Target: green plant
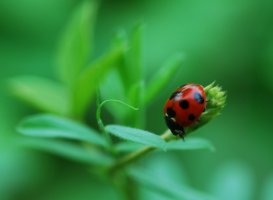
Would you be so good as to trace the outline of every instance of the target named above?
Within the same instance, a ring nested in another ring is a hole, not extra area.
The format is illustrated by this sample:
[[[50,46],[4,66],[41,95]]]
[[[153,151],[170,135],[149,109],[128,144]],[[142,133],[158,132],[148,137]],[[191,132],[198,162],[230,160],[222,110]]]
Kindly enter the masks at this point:
[[[110,50],[102,56],[89,64],[92,47],[92,37],[97,7],[95,2],[86,1],[76,10],[62,38],[58,49],[57,62],[58,81],[32,76],[23,76],[10,79],[9,84],[11,89],[15,95],[45,113],[27,117],[17,127],[18,133],[32,137],[20,137],[19,142],[25,146],[50,152],[76,161],[85,163],[91,166],[92,172],[113,182],[118,188],[122,188],[124,192],[128,190],[128,182],[133,180],[141,184],[143,182],[169,194],[186,199],[214,199],[210,197],[191,189],[180,192],[170,187],[164,187],[151,179],[154,178],[145,175],[139,170],[134,168],[124,169],[130,164],[150,151],[157,150],[167,151],[176,150],[213,149],[211,143],[204,139],[187,137],[185,141],[179,140],[167,130],[161,136],[144,130],[145,114],[145,109],[148,105],[158,94],[180,67],[182,57],[179,53],[165,63],[149,82],[144,79],[141,44],[142,39],[143,25],[137,25],[130,36],[119,33],[114,38]],[[208,98],[207,109],[202,115],[198,124],[186,129],[187,135],[203,125],[220,113],[225,104],[226,94],[213,83],[204,88]],[[117,124],[105,126],[101,117],[101,110],[104,105]],[[86,115],[96,115],[99,131],[87,125]],[[89,108],[96,99],[97,101],[97,109],[96,114],[89,112]],[[112,135],[117,137],[127,141],[113,140]]]

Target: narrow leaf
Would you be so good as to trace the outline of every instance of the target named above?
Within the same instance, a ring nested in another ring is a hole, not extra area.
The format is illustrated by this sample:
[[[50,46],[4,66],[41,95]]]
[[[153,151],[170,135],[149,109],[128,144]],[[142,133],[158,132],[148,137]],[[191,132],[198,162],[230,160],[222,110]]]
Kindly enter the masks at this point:
[[[116,136],[123,139],[138,143],[148,145],[159,148],[164,149],[165,149],[166,142],[160,137],[157,135],[153,133],[143,130],[129,127],[117,125],[108,125],[105,127],[107,131]]]
[[[97,8],[96,1],[84,1],[75,11],[72,16],[61,39],[58,50],[57,61],[59,74],[61,79],[66,83],[71,85],[78,76],[83,67],[86,66],[87,62],[90,57],[91,51],[93,47],[93,41],[92,39],[94,30],[94,25],[96,14]]]
[[[68,115],[70,107],[69,97],[69,93],[66,87],[58,83],[48,79],[32,76],[19,76],[21,77],[16,77],[9,80],[8,83],[10,89],[12,93],[20,99],[37,108],[43,111],[49,112],[62,115]]]
[[[113,162],[112,158],[94,149],[86,149],[82,146],[68,142],[49,139],[29,138],[21,138],[21,139],[17,141],[22,145],[26,147],[32,148],[44,151],[57,155],[70,159],[74,161],[81,162],[88,164],[105,165],[109,166]]]
[[[186,138],[185,141],[181,140],[173,141],[167,143],[166,150],[193,150],[204,149],[208,149],[212,151],[214,150],[214,148],[212,144],[207,140],[200,138]]]
[[[131,35],[129,43],[129,49],[126,53],[126,59],[128,63],[127,71],[128,76],[130,80],[130,84],[133,84],[138,82],[141,80],[143,71],[142,54],[142,49],[143,25],[139,24],[134,29]]]
[[[175,75],[181,65],[182,57],[183,59],[182,55],[178,54],[173,57],[158,70],[159,71],[155,73],[150,82],[147,86],[147,88],[145,92],[145,98],[144,102],[146,103],[151,102],[151,101],[162,89]]]
[[[138,128],[143,128],[145,125],[145,109],[143,105],[144,95],[144,81],[140,81],[132,85],[132,86],[129,91],[128,95],[128,99],[130,104],[140,108],[139,112],[132,112],[128,114],[130,114],[127,118],[126,122],[132,126],[134,126]]]
[[[118,69],[117,70],[123,86],[125,89],[125,91],[127,91],[131,84],[131,80],[130,79],[129,74],[132,68],[131,69],[128,65],[127,54],[129,50],[128,46],[129,46],[128,42],[129,43],[128,39],[127,34],[124,30],[121,30],[117,32],[117,33],[114,37],[112,43],[113,46],[118,46],[125,47],[125,50],[122,55],[120,60],[120,64]]]
[[[158,179],[153,176],[152,176],[147,173],[145,173],[145,170],[133,169],[129,171],[129,173],[131,177],[135,179],[137,182],[146,187],[170,197],[173,199],[177,199],[196,200],[215,200],[215,198],[211,197],[211,196],[195,190],[185,185],[173,184],[170,182],[167,184],[158,180]]]
[[[115,148],[116,152],[121,153],[123,153],[135,151],[145,146],[142,144],[130,142],[120,142],[122,143],[117,143],[119,144],[115,145]]]
[[[104,81],[103,82],[100,86],[100,92],[102,99],[119,99],[123,101],[126,101],[125,94],[125,92],[121,78],[117,70],[116,69],[112,69],[108,74]],[[106,104],[105,106],[107,109],[112,115],[116,120],[117,122],[121,122],[125,119],[126,115],[128,112],[128,108],[124,106],[119,104],[114,103],[112,104]],[[113,89],[108,89],[110,88],[115,88]]]
[[[17,129],[20,133],[26,135],[39,137],[56,138],[61,138],[77,140],[85,142],[88,142],[92,144],[103,146],[107,146],[107,143],[101,135],[94,130],[81,124],[80,124],[68,119],[59,117],[53,115],[45,114],[40,114],[42,115],[37,115],[25,118],[19,125]]]
[[[98,88],[100,83],[111,68],[116,67],[119,60],[122,54],[123,50],[123,48],[118,47],[120,48],[115,48],[113,49],[101,58],[86,69],[81,75],[79,79],[76,84],[76,86],[74,92],[74,113],[78,116],[82,116],[86,110],[89,104],[93,99]],[[114,88],[110,88],[108,89],[112,89]]]

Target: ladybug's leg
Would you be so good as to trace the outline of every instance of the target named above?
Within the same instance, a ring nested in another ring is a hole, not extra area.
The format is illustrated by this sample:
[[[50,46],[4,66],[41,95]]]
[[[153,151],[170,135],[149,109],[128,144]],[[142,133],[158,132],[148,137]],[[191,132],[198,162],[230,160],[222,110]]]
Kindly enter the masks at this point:
[[[178,130],[176,130],[178,134],[179,137],[183,139],[184,142],[185,138],[184,140],[185,132],[183,128],[184,127],[180,127],[180,129]]]
[[[167,116],[165,116],[165,120],[168,127],[169,128],[173,135],[178,136],[182,138],[184,141],[185,132],[183,127],[178,124],[171,118]]]
[[[182,131],[181,130],[182,127],[175,122],[174,118],[168,117],[170,116],[165,116],[165,121],[168,127],[174,135],[178,135],[181,133],[179,132],[184,132]]]

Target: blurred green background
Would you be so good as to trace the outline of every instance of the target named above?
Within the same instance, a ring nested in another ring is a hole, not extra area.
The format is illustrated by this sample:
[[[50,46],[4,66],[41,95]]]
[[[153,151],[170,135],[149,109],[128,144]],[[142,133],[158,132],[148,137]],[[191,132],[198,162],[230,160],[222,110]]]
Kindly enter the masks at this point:
[[[162,62],[176,52],[183,52],[186,58],[177,74],[148,109],[146,129],[160,134],[166,129],[162,115],[162,109],[166,98],[176,86],[189,82],[195,82],[206,85],[215,80],[228,92],[227,104],[221,116],[193,134],[210,139],[217,149],[215,153],[204,151],[153,153],[146,157],[140,164],[156,168],[160,167],[175,171],[192,187],[210,194],[218,196],[222,199],[243,200],[252,200],[256,199],[267,200],[273,199],[273,126],[272,121],[273,105],[273,2],[254,0],[224,1],[147,0],[118,0],[114,1],[103,0],[99,8],[95,32],[95,57],[101,55],[108,47],[114,34],[121,29],[129,31],[139,22],[145,23],[144,44],[144,54],[145,75],[147,79],[156,71]],[[49,154],[18,148],[13,139],[17,136],[15,126],[23,116],[36,113],[32,108],[14,98],[5,86],[5,79],[18,75],[39,75],[53,79],[57,76],[54,71],[56,47],[61,33],[73,10],[81,2],[74,0],[49,0],[45,1],[23,0],[19,2],[14,0],[0,0],[0,75],[1,79],[0,108],[0,199],[97,199],[119,199],[110,185],[89,175],[86,167]],[[144,188],[139,191],[143,199],[162,199]]]

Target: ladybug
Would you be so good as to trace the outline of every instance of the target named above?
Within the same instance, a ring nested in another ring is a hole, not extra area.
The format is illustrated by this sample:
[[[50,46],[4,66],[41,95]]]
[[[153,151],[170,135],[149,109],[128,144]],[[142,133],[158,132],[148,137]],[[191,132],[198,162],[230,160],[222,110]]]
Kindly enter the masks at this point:
[[[168,127],[174,135],[177,135],[184,138],[185,134],[184,128],[188,127],[192,125],[197,122],[201,115],[205,111],[206,105],[206,94],[202,85],[190,83],[181,86],[174,91],[169,98],[166,103],[164,107],[164,114],[166,123]]]

